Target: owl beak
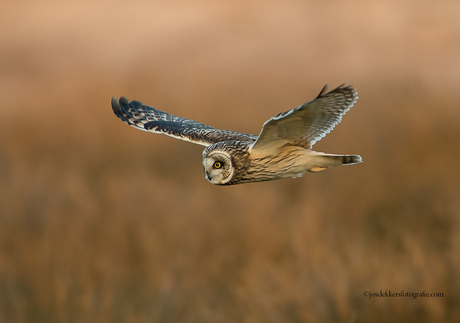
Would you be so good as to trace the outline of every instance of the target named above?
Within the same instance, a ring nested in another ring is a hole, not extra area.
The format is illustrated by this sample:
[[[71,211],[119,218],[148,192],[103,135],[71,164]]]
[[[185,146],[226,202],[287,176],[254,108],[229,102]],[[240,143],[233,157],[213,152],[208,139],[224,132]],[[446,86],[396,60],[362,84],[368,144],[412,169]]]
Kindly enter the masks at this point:
[[[210,179],[209,175],[207,171],[205,171],[205,176],[208,181],[210,181]]]

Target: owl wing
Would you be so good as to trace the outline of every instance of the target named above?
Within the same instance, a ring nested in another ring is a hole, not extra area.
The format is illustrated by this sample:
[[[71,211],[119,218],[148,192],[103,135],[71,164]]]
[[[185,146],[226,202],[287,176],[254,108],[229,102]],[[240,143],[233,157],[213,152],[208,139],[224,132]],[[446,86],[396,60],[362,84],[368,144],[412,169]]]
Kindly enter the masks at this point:
[[[114,97],[112,100],[112,107],[115,114],[123,121],[129,125],[142,130],[157,133],[161,133],[176,138],[205,146],[208,146],[215,143],[223,141],[254,141],[258,138],[255,135],[217,129],[202,123],[172,115],[149,106],[145,105],[138,101],[133,101],[129,102],[128,98],[122,97],[118,100]]]
[[[262,130],[256,141],[252,145],[251,149],[276,149],[285,145],[293,145],[310,148],[327,134],[342,120],[342,116],[351,108],[358,98],[356,89],[351,86],[345,87],[342,85],[331,91],[326,94],[327,86],[326,84],[315,99],[295,108],[277,115],[273,117],[264,123]]]

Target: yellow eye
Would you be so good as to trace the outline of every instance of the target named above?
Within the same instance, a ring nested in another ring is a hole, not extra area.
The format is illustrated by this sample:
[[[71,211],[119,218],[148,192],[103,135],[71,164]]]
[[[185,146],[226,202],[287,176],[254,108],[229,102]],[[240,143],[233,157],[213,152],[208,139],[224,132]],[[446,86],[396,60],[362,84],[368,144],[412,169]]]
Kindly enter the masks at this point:
[[[222,167],[222,163],[218,161],[216,161],[215,163],[214,161],[213,168],[218,169]]]

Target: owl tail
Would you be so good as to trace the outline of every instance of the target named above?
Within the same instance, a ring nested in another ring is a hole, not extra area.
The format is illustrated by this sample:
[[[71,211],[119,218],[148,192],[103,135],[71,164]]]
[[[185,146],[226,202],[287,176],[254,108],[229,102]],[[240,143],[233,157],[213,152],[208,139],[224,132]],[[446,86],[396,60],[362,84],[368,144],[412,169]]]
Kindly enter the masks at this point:
[[[316,165],[307,171],[314,172],[320,172],[326,170],[328,167],[344,165],[350,165],[360,163],[363,161],[360,155],[341,155],[327,154],[319,153],[315,156],[314,160]]]

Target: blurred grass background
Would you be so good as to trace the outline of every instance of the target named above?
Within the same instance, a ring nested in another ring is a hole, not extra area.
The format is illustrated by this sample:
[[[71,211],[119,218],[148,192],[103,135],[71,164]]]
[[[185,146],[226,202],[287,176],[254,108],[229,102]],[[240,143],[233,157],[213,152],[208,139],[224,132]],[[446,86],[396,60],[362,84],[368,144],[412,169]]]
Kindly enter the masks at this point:
[[[391,320],[411,322],[458,322],[460,318],[460,176],[459,165],[460,3],[456,1],[236,1],[230,2],[192,1],[41,1],[3,1],[0,16],[0,87],[2,124],[0,128],[0,322],[387,322]],[[357,87],[360,99],[336,129],[314,147],[321,152],[362,154],[364,163],[288,180],[224,187],[213,186],[204,179],[201,162],[202,147],[169,138],[134,130],[117,119],[110,108],[110,97],[123,95],[177,115],[201,121],[215,127],[258,134],[266,119],[314,98],[326,82],[332,88],[346,82]],[[364,298],[363,291],[444,292],[443,298]]]

